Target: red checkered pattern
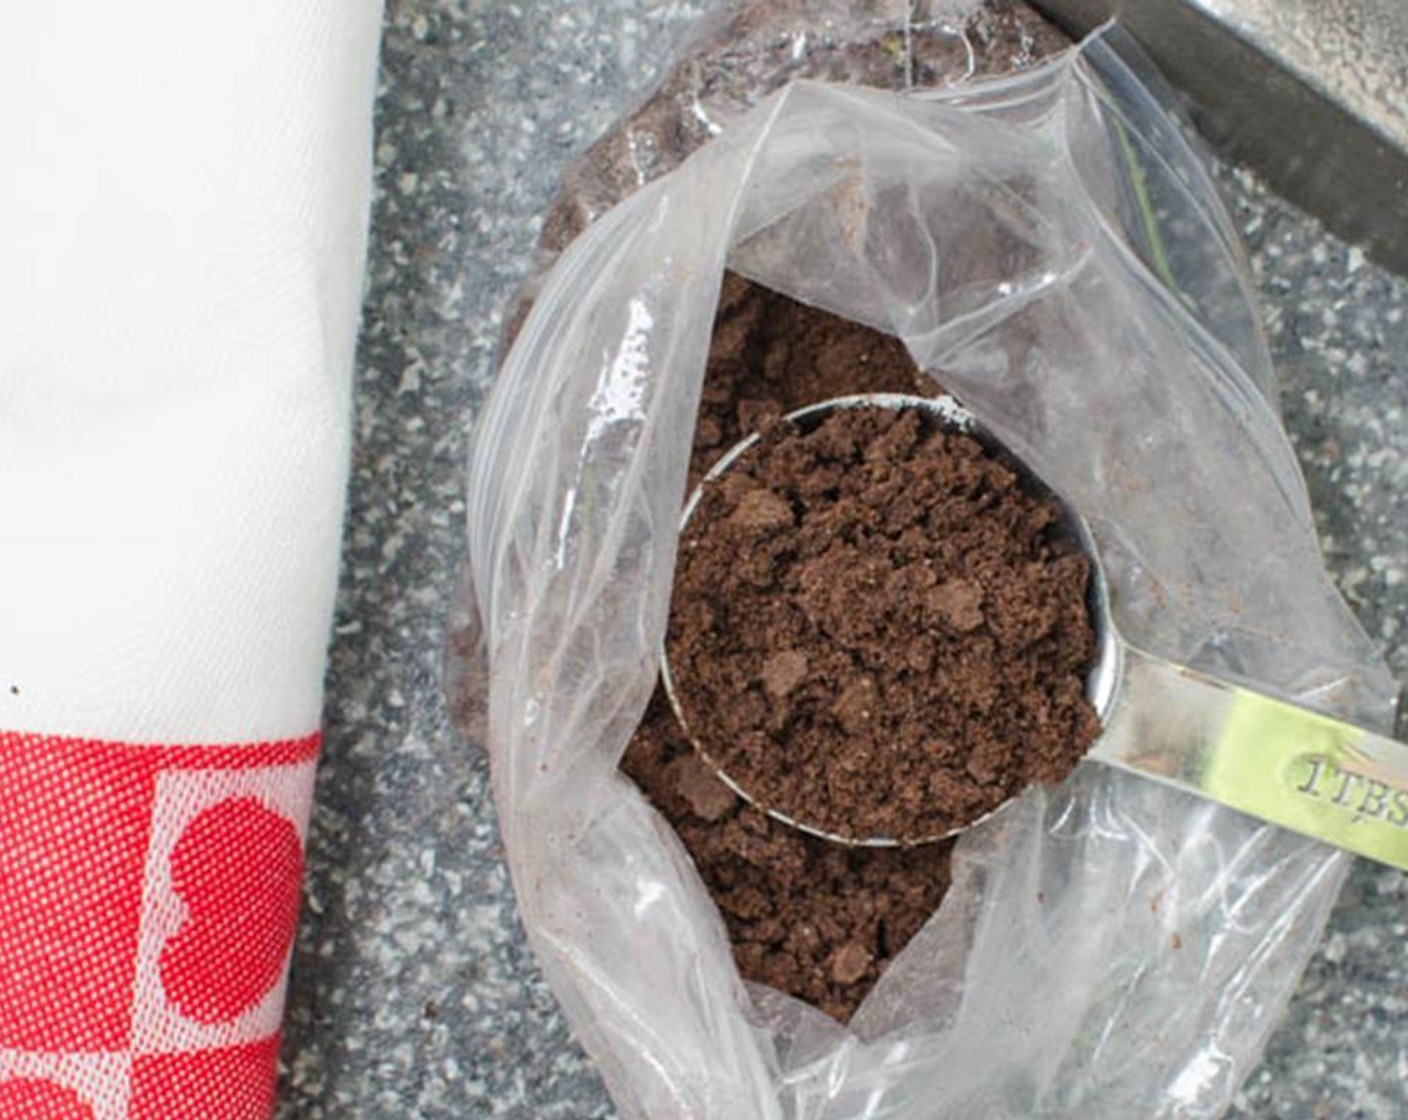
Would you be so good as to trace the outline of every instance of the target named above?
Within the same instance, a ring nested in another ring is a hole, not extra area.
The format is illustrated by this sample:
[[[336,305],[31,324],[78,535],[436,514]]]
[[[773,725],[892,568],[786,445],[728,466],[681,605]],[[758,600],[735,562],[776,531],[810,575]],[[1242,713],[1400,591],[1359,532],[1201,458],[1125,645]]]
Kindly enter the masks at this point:
[[[0,1120],[266,1120],[272,1109],[282,1003],[295,928],[318,735],[282,742],[209,747],[125,744],[0,731]]]

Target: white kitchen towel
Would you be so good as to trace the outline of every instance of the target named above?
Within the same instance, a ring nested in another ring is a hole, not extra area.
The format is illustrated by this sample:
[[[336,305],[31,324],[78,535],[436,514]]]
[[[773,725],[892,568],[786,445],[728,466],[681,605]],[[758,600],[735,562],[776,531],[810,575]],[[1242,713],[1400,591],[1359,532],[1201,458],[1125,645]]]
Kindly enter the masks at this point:
[[[0,41],[0,1120],[264,1120],[271,1111],[279,1026],[302,870],[347,471],[351,376],[366,235],[379,0],[78,0],[11,5]]]

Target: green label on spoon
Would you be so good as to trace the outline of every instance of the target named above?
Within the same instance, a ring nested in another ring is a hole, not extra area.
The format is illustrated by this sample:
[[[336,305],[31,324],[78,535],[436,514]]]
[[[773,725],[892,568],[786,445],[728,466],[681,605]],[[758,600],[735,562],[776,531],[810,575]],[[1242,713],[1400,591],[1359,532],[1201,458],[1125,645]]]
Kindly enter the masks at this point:
[[[1091,757],[1206,797],[1247,814],[1403,870],[1408,870],[1408,746],[1339,720],[1163,660],[1127,646],[1123,654],[1123,679],[1103,734]]]
[[[1408,871],[1408,785],[1402,773],[1403,748],[1359,728],[1272,698],[1234,687],[1224,727],[1207,757],[1202,783],[1205,792],[1218,801],[1274,823]],[[1386,758],[1385,745],[1394,749]]]

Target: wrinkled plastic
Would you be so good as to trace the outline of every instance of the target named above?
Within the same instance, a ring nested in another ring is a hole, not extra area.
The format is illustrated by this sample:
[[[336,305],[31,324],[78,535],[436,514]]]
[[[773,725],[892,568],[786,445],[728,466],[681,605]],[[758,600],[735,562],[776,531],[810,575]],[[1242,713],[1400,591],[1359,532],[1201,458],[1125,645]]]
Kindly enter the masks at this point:
[[[1325,578],[1306,494],[1274,409],[1270,366],[1230,224],[1196,156],[1115,32],[1106,32],[1060,58],[1007,80],[907,95],[800,82],[768,97],[670,174],[647,185],[589,226],[550,272],[486,405],[471,468],[469,518],[474,594],[488,654],[488,742],[505,846],[526,928],[555,991],[626,1117],[794,1120],[1079,1117],[1216,1118],[1258,1057],[1322,928],[1348,861],[1333,850],[1153,783],[1087,763],[1058,791],[1033,790],[959,841],[953,885],[938,912],[887,971],[847,1028],[781,993],[740,983],[720,918],[675,834],[617,767],[656,681],[695,414],[723,268],[900,337],[918,361],[1074,504],[1094,528],[1122,632],[1148,650],[1382,727],[1395,693],[1386,669]]]

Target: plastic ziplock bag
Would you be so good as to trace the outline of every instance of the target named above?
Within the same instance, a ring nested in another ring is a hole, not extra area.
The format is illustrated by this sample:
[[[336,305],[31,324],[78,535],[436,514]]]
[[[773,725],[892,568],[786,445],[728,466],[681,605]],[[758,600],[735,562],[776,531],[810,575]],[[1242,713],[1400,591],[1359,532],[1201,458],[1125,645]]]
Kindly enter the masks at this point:
[[[503,836],[524,922],[550,982],[626,1117],[728,1119],[1218,1117],[1258,1057],[1319,935],[1349,860],[1329,848],[1144,780],[1086,763],[1058,790],[1034,789],[961,839],[943,906],[885,973],[847,1028],[781,993],[740,982],[720,918],[679,841],[617,765],[656,682],[695,415],[724,266],[785,294],[900,337],[917,361],[1075,505],[1094,528],[1122,633],[1144,648],[1378,727],[1389,721],[1395,685],[1324,575],[1307,497],[1275,409],[1270,365],[1232,226],[1160,91],[1116,31],[1107,31],[1023,75],[936,92],[895,94],[802,81],[771,96],[685,162],[600,218],[558,259],[500,374],[482,417],[470,471],[471,577],[488,663],[488,744]]]

